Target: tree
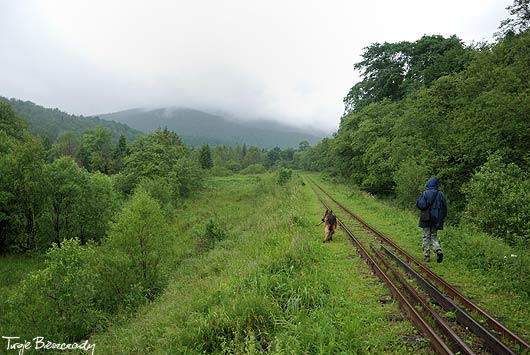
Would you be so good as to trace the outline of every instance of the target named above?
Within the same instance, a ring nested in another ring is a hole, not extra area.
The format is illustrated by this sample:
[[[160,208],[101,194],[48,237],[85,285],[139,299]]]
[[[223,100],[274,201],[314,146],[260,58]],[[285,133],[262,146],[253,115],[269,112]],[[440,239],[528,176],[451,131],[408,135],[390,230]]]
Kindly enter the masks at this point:
[[[362,81],[354,85],[344,99],[345,109],[345,114],[360,109],[371,103],[380,101],[384,99],[397,100],[402,98],[404,93],[403,89],[401,85],[405,77],[407,68],[408,56],[411,46],[410,42],[386,43],[381,44],[375,43],[365,48],[362,56],[363,60],[355,64],[354,68],[361,71],[362,76],[364,77]]]
[[[115,173],[119,172],[121,170],[123,163],[123,159],[127,153],[127,147],[126,138],[124,134],[121,134],[119,138],[118,142],[114,149],[112,156],[113,160],[113,165],[112,172]]]
[[[77,152],[79,147],[79,139],[74,131],[65,131],[59,135],[56,141],[52,146],[50,151],[48,155],[51,160],[63,156],[69,156],[75,158]]]
[[[277,147],[276,147],[272,149],[267,153],[267,167],[271,167],[274,166],[275,163],[281,159],[281,148]]]
[[[78,158],[82,166],[86,168],[89,172],[99,171],[106,174],[109,174],[112,155],[111,143],[112,133],[109,129],[98,127],[87,132],[82,136],[78,152]]]
[[[360,110],[371,103],[379,102],[387,99],[393,101],[401,100],[407,95],[421,87],[428,87],[439,77],[463,70],[465,65],[470,59],[469,50],[464,48],[462,41],[456,35],[446,39],[442,36],[424,36],[419,40],[413,43],[405,41],[394,43],[373,44],[365,48],[362,55],[363,60],[354,65],[355,69],[361,71],[363,79],[352,87],[344,99],[345,109],[345,114]]]
[[[27,129],[27,123],[19,117],[9,104],[0,100],[0,131],[4,131],[8,136],[21,140],[23,132]]]
[[[18,243],[26,249],[33,249],[37,248],[37,235],[39,228],[38,222],[45,209],[49,184],[44,169],[44,151],[39,139],[26,132],[23,142],[15,144],[11,153],[11,158],[8,158],[10,182],[7,187],[12,194],[13,200],[13,209],[11,212],[15,220],[23,221],[23,229],[18,231],[18,238],[25,236],[25,242],[19,239]]]
[[[50,180],[50,188],[47,194],[50,196],[52,208],[51,216],[54,232],[54,240],[57,245],[60,245],[62,239],[75,237],[73,232],[76,227],[76,205],[81,197],[82,187],[85,185],[87,177],[83,173],[74,160],[69,157],[61,157],[48,166],[47,173]]]
[[[91,174],[83,171],[83,184],[81,187],[81,193],[76,201],[75,208],[76,212],[75,225],[78,232],[74,234],[80,238],[82,244],[86,244],[90,240],[99,241],[106,235],[110,221],[116,212],[119,206],[118,199],[110,177],[98,172]]]
[[[307,150],[310,146],[309,142],[305,140],[303,142],[302,140],[299,144],[298,150],[303,152],[303,151]]]
[[[168,233],[168,224],[158,203],[144,190],[137,190],[117,216],[115,222],[111,224],[108,238],[105,243],[106,248],[116,253],[125,253],[129,266],[122,272],[133,272],[133,279],[138,281],[146,292],[151,298],[159,292],[162,286],[163,278],[160,267],[161,256],[166,248]]]
[[[495,33],[496,38],[501,38],[509,34],[519,34],[525,32],[530,26],[530,0],[514,0],[513,4],[505,9],[509,10],[510,17],[502,21],[499,27],[499,32]]]
[[[206,144],[201,147],[199,160],[200,162],[201,168],[206,169],[211,169],[213,166],[213,162],[209,145]]]
[[[140,137],[133,142],[130,148],[130,152],[123,160],[123,167],[120,174],[119,183],[120,189],[125,193],[130,193],[138,182],[143,178],[162,177],[168,177],[173,167],[178,160],[188,154],[187,147],[183,145],[180,139],[176,133],[166,130],[158,130],[147,135]]]

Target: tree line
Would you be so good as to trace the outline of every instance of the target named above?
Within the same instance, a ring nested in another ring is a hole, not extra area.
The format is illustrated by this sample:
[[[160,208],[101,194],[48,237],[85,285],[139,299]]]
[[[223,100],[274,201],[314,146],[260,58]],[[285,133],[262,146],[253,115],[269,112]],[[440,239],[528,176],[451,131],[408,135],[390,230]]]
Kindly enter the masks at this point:
[[[344,98],[345,110],[339,129],[333,138],[323,139],[317,146],[308,148],[301,158],[301,166],[308,170],[327,171],[330,175],[348,179],[372,194],[392,196],[404,206],[412,208],[428,177],[435,175],[440,179],[450,205],[450,219],[454,222],[469,223],[512,244],[518,244],[530,240],[530,206],[527,202],[530,198],[530,62],[529,1],[517,1],[509,7],[511,18],[503,21],[494,43],[477,43],[467,46],[457,37],[425,36],[414,42],[376,43],[365,48],[360,62],[355,64],[355,69],[361,71],[362,79],[352,87]]]
[[[275,148],[269,151],[247,145],[232,147],[219,146],[191,149],[184,145],[177,133],[163,129],[138,137],[130,143],[122,133],[117,141],[113,141],[113,133],[109,128],[97,127],[81,135],[74,131],[64,131],[53,141],[30,133],[27,122],[16,114],[9,101],[0,101],[0,254],[45,250],[54,243],[60,246],[63,239],[77,237],[83,245],[92,240],[98,242],[106,236],[110,220],[119,212],[125,201],[139,189],[147,191],[162,207],[175,206],[195,190],[199,189],[205,176],[209,174],[222,175],[237,173],[259,173],[277,166],[294,167],[296,150]],[[306,141],[300,146],[308,146]]]

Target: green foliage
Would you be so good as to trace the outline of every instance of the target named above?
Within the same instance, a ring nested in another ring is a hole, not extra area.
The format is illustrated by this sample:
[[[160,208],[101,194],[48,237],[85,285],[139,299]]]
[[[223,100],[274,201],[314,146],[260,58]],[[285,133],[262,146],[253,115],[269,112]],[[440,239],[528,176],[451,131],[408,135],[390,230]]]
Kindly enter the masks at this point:
[[[0,165],[2,172],[0,179],[1,197],[2,205],[0,209],[3,216],[1,222],[0,233],[6,249],[13,251],[36,249],[38,242],[38,235],[41,228],[40,220],[46,209],[48,181],[44,171],[44,152],[38,139],[25,132],[21,141],[11,140],[11,144],[8,148],[6,154],[0,157]]]
[[[212,219],[210,219],[206,224],[203,232],[198,233],[196,237],[197,241],[197,245],[198,249],[202,251],[206,251],[213,248],[217,243],[227,238],[228,232],[224,226]]]
[[[120,202],[116,193],[113,187],[112,181],[109,176],[97,172],[93,174],[85,174],[85,179],[80,198],[76,199],[78,214],[77,218],[74,222],[78,230],[78,235],[83,243],[89,240],[96,241],[100,241],[107,233],[109,222],[120,206]]]
[[[405,206],[411,209],[415,209],[415,203],[418,197],[424,189],[426,180],[428,179],[427,163],[419,163],[414,159],[409,158],[409,159],[402,161],[399,167],[394,174],[394,180],[396,187],[396,198],[402,206]]]
[[[344,100],[346,114],[360,110],[370,104],[387,99],[393,101],[400,100],[409,93],[421,87],[428,87],[437,79],[445,75],[461,71],[469,58],[461,40],[455,36],[448,38],[440,36],[424,36],[419,40],[412,43],[406,41],[395,43],[372,44],[364,49],[362,61],[354,65],[355,69],[362,70],[363,80],[352,87]]]
[[[134,141],[130,148],[130,153],[124,159],[123,166],[119,183],[121,190],[126,193],[130,193],[141,178],[151,178],[156,176],[163,177],[167,177],[170,173],[174,164],[186,154],[187,150],[176,133],[165,130],[159,130],[141,137]]]
[[[480,273],[490,275],[487,286],[494,292],[500,291],[515,295],[522,300],[527,300],[530,295],[530,278],[528,278],[530,271],[530,254],[523,244],[516,247],[511,247],[502,241],[480,233],[469,228],[463,230],[447,231],[447,235],[444,239],[444,243],[446,250],[450,250],[451,259],[462,264],[466,270],[474,270]]]
[[[53,160],[62,156],[68,156],[74,158],[77,156],[78,151],[80,142],[79,143],[79,138],[75,132],[71,131],[65,131],[60,134],[57,138],[56,142],[52,146],[48,153],[48,159]]]
[[[59,342],[77,341],[87,337],[96,328],[103,318],[103,314],[96,308],[96,300],[98,296],[96,288],[97,276],[94,263],[96,259],[95,248],[91,246],[81,246],[78,239],[63,240],[61,247],[56,244],[48,251],[44,269],[31,273],[22,284],[18,292],[13,295],[9,302],[11,306],[12,317],[17,320],[15,333],[21,336],[25,335],[29,338],[42,334]]]
[[[142,178],[135,188],[135,191],[142,191],[146,192],[149,196],[157,201],[165,212],[170,216],[175,205],[175,201],[171,193],[169,193],[172,189],[171,183],[167,178],[161,177],[155,177],[151,178]]]
[[[281,185],[285,185],[287,182],[291,180],[292,176],[292,171],[291,169],[281,168],[277,170],[276,179],[277,184]]]
[[[111,145],[112,131],[104,128],[95,128],[95,129],[87,132],[82,136],[78,151],[78,156],[81,163],[89,172],[99,171],[108,174],[111,172],[111,167],[112,149]]]
[[[225,167],[215,166],[211,169],[211,175],[216,176],[222,177],[225,176],[229,176],[234,174],[233,171],[232,171]]]
[[[63,157],[56,160],[52,165],[48,166],[47,176],[50,178],[50,190],[47,192],[51,201],[52,209],[50,216],[50,222],[53,226],[54,236],[54,242],[59,245],[62,240],[75,235],[74,231],[77,227],[75,221],[78,211],[78,206],[77,202],[81,194],[82,188],[86,180],[86,176],[83,172],[71,158],[67,157]]]
[[[104,245],[109,252],[118,254],[112,261],[126,266],[126,268],[120,268],[120,272],[130,273],[126,280],[132,280],[139,285],[148,298],[152,298],[160,292],[165,282],[165,276],[160,265],[161,258],[165,251],[169,232],[166,219],[157,201],[150,197],[147,192],[140,190],[135,193],[118,214],[115,221],[111,224],[109,233]],[[121,293],[116,289],[116,293]]]
[[[4,132],[8,136],[19,139],[22,138],[23,133],[27,127],[27,124],[20,118],[9,104],[3,101],[0,96],[0,132]]]
[[[464,188],[467,202],[464,217],[465,221],[471,222],[490,234],[503,238],[511,244],[527,244],[530,240],[530,206],[528,202],[530,198],[530,176],[516,165],[512,163],[506,164],[499,154],[493,154],[483,166],[475,173],[470,181]]]
[[[509,10],[510,17],[502,21],[499,27],[499,32],[495,34],[499,38],[515,34],[519,34],[524,32],[530,28],[530,0],[514,0],[513,4],[505,9]]]
[[[196,161],[188,157],[184,157],[176,161],[169,174],[168,179],[173,188],[173,193],[175,201],[180,197],[188,197],[195,191],[202,187],[204,179],[204,173]]]
[[[200,150],[199,163],[200,161],[201,168],[206,169],[211,169],[213,166],[213,162],[211,152],[209,145],[203,145]]]

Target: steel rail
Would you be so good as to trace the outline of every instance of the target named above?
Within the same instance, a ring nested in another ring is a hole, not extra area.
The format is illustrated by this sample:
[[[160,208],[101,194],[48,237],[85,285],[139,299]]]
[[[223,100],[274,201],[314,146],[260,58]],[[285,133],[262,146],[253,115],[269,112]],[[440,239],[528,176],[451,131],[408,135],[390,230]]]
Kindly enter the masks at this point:
[[[470,331],[482,339],[483,339],[486,345],[494,354],[505,355],[515,355],[517,354],[504,344],[467,313],[454,303],[454,301],[443,294],[432,284],[385,246],[381,245],[382,248],[390,258],[391,258],[412,277],[416,280],[422,289],[437,303],[441,306],[444,310],[454,312],[456,317],[457,322],[463,325]]]
[[[361,218],[353,213],[334,198],[308,176],[309,181],[316,186],[329,198],[348,214],[381,239],[385,243],[392,247],[405,257],[408,263],[413,263],[432,280],[441,285],[450,297],[457,300],[470,310],[476,312],[486,319],[486,321],[494,330],[498,332],[512,343],[516,344],[521,348],[521,353],[530,352],[530,344],[517,335],[506,327],[492,316],[475,304],[464,295],[439,276],[419,262],[391,240],[383,235],[383,234],[371,226]]]
[[[437,327],[438,327],[451,342],[451,348],[455,353],[473,355],[476,354],[454,330],[443,317],[440,316],[419,294],[403,277],[384,257],[373,245],[369,245],[374,253],[381,262],[388,269],[403,288],[417,304],[421,305],[425,312],[433,318]]]

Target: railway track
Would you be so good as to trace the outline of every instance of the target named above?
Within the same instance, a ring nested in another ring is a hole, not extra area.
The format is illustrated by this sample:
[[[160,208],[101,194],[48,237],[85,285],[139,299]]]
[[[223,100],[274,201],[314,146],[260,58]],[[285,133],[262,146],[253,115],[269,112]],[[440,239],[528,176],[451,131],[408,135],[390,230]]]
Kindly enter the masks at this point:
[[[324,207],[341,212],[346,218],[337,217],[339,225],[378,277],[389,287],[390,291],[402,308],[438,354],[530,354],[530,345],[475,304],[459,291],[407,253],[392,241],[349,210],[321,187],[313,179],[306,177],[306,180]],[[352,229],[364,235],[360,238],[353,233]],[[449,320],[447,314],[453,315]],[[366,237],[367,230],[370,237]]]

